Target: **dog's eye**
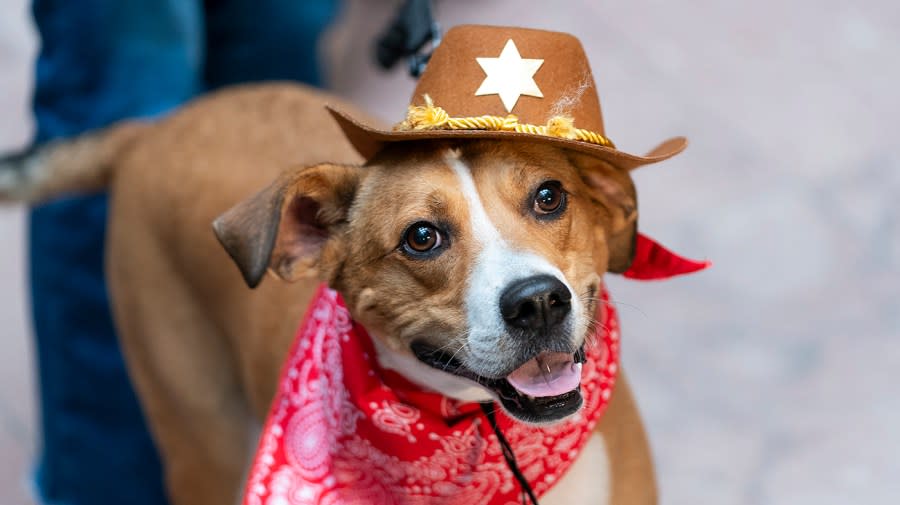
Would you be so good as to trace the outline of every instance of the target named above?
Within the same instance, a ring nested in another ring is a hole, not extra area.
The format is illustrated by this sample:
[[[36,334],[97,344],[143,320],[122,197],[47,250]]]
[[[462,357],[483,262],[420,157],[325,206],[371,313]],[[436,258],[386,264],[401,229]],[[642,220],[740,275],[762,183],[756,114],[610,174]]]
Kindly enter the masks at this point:
[[[403,248],[410,254],[418,255],[435,250],[442,246],[443,242],[443,238],[441,233],[433,224],[426,222],[417,222],[408,228],[404,235]]]
[[[533,211],[540,216],[546,216],[554,214],[562,210],[565,205],[565,193],[558,181],[548,181],[539,186],[534,195]]]

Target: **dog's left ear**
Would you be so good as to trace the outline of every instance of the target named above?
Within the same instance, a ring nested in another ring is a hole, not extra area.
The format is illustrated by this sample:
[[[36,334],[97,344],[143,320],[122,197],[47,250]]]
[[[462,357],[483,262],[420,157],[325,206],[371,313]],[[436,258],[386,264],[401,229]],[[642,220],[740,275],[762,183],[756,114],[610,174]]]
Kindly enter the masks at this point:
[[[605,245],[608,251],[606,270],[615,273],[626,272],[634,259],[636,245],[638,216],[636,190],[628,171],[617,168],[606,162],[588,157],[578,157],[575,161],[581,177],[588,189],[591,199],[601,214],[595,224],[596,241],[602,241],[597,245]]]
[[[268,187],[222,214],[213,222],[213,229],[218,239],[239,268],[246,283],[252,288],[257,286],[268,268],[287,282],[313,275],[323,276],[323,253],[330,240],[335,237],[346,222],[349,209],[354,199],[361,176],[361,168],[356,166],[321,164],[315,166],[287,171]]]

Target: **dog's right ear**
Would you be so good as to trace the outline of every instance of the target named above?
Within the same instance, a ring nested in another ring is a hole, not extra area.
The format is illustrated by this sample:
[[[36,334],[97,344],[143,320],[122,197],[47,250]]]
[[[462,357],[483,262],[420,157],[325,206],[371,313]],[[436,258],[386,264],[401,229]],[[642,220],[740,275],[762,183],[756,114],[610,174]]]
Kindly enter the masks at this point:
[[[595,206],[597,218],[596,236],[603,239],[597,244],[607,249],[606,264],[598,265],[598,272],[624,273],[631,266],[636,250],[638,213],[636,189],[628,171],[618,168],[607,162],[582,155],[572,157],[581,177],[587,188],[589,197]],[[600,271],[601,266],[606,268]]]
[[[348,211],[354,199],[361,175],[361,168],[356,166],[321,164],[315,166],[286,172],[268,187],[219,216],[213,223],[213,229],[218,239],[239,268],[246,283],[252,288],[257,286],[268,268],[283,279],[290,281],[318,274],[322,252],[325,245],[346,222]]]

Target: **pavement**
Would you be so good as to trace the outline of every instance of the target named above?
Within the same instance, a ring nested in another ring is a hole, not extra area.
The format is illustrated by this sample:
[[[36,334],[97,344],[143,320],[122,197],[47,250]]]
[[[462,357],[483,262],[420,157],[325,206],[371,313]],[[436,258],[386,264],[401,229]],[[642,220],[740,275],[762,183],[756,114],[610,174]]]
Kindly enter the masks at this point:
[[[662,283],[641,283],[614,278],[609,281],[622,318],[625,361],[655,450],[663,504],[836,505],[900,502],[900,405],[896,383],[900,369],[900,159],[896,148],[900,107],[900,3],[884,0],[849,2],[818,0],[738,2],[697,1],[570,2],[438,0],[438,18],[446,26],[467,22],[523,25],[571,32],[582,40],[592,64],[609,136],[623,149],[641,153],[668,136],[687,135],[692,145],[679,157],[635,172],[641,203],[641,229],[680,252],[715,262],[712,271]],[[28,503],[26,485],[37,429],[24,271],[23,210],[3,207],[0,216],[0,330],[0,504]],[[393,2],[353,0],[324,44],[333,88],[389,122],[400,120],[414,83],[401,72],[386,75],[371,67],[369,43],[390,13]],[[0,149],[23,145],[29,137],[28,101],[34,41],[23,0],[0,0],[0,48]]]

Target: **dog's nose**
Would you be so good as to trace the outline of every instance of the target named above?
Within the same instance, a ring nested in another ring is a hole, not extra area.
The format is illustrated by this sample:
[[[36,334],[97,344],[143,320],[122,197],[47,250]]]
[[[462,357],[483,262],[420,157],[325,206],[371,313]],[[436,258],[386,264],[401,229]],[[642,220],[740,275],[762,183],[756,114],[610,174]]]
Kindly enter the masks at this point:
[[[500,306],[501,314],[507,324],[518,328],[535,330],[551,328],[564,320],[571,308],[571,294],[568,288],[558,279],[551,275],[538,275],[517,281],[507,287],[500,297]]]

